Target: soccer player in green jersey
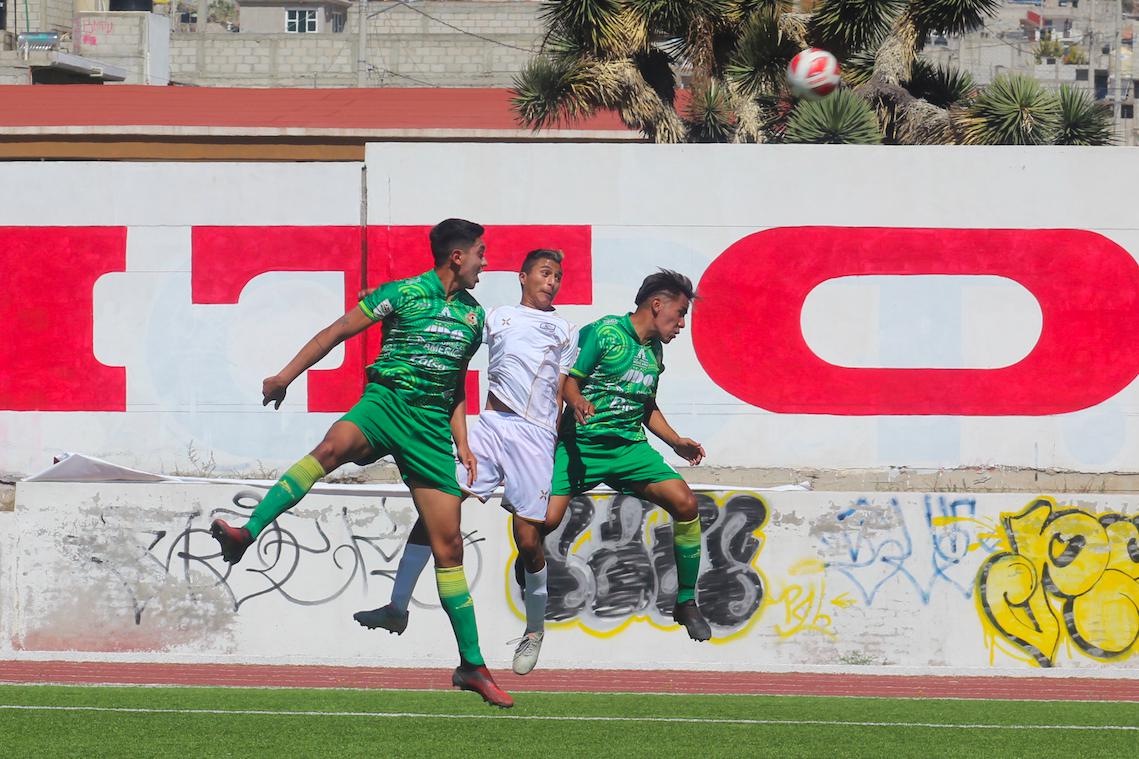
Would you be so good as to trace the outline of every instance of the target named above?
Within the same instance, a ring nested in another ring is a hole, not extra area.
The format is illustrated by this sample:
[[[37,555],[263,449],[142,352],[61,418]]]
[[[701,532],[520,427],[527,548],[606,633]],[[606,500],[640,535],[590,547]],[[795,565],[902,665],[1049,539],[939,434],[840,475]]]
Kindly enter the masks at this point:
[[[452,676],[454,686],[479,693],[489,704],[511,707],[514,700],[496,685],[485,665],[480,649],[473,605],[463,569],[463,541],[460,531],[460,498],[452,442],[473,479],[477,462],[467,443],[465,377],[468,361],[482,342],[485,311],[469,293],[486,264],[482,227],[469,221],[448,218],[429,232],[434,268],[416,277],[384,284],[363,298],[358,306],[313,337],[280,373],[263,381],[263,404],[279,408],[289,385],[343,341],[380,322],[384,341],[378,358],[367,370],[367,383],[361,400],[330,428],[316,448],[289,469],[259,503],[244,526],[234,527],[219,519],[211,523],[211,534],[220,542],[223,560],[235,565],[269,523],[302,499],[316,481],[347,462],[364,463],[392,454],[411,493],[430,542],[441,604],[449,617],[459,646],[460,664]]]
[[[690,279],[673,271],[663,270],[644,279],[635,299],[636,311],[622,316],[607,316],[582,328],[579,339],[580,352],[563,388],[568,411],[563,415],[556,452],[550,500],[545,528],[548,533],[558,526],[571,498],[604,482],[617,491],[631,494],[662,507],[674,521],[674,552],[679,590],[673,613],[674,621],[684,626],[692,639],[703,642],[711,637],[711,628],[696,605],[695,596],[701,553],[701,531],[696,498],[684,480],[646,440],[645,427],[695,467],[706,455],[700,443],[679,435],[668,423],[655,401],[659,377],[664,370],[662,345],[671,342],[685,326],[685,318],[695,294]]]

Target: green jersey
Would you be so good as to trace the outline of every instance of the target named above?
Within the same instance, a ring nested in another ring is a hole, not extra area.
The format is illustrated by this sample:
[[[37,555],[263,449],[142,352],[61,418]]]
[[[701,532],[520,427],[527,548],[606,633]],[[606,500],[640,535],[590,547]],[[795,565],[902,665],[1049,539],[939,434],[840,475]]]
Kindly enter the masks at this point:
[[[427,410],[438,410],[450,415],[455,401],[455,389],[465,365],[481,344],[485,318],[485,311],[469,293],[461,291],[448,301],[438,275],[432,270],[418,276],[384,284],[366,296],[358,306],[373,321],[382,321],[382,346],[378,357],[367,369],[367,380],[390,387],[412,406]]]
[[[596,412],[585,425],[577,424],[571,411],[563,415],[563,430],[583,439],[595,439],[601,437],[618,437],[633,441],[646,440],[643,424],[647,404],[655,399],[659,377],[664,370],[661,342],[655,338],[643,344],[639,341],[629,315],[607,316],[582,328],[579,338],[579,355],[570,373],[580,381],[583,396],[594,405]]]

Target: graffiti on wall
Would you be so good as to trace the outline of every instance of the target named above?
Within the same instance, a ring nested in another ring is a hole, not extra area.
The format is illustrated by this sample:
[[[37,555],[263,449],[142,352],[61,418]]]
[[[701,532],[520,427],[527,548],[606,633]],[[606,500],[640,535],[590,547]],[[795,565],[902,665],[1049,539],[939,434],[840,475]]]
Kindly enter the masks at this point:
[[[779,609],[782,619],[774,623],[774,631],[781,638],[785,639],[804,633],[817,633],[833,640],[838,637],[832,621],[834,610],[848,608],[856,603],[846,592],[832,597],[828,594],[826,578],[826,564],[816,559],[803,559],[791,567],[780,591],[769,599],[769,606]]]
[[[810,534],[820,541],[820,553],[828,569],[838,572],[850,581],[866,606],[872,606],[879,594],[895,583],[900,583],[914,593],[923,605],[928,604],[938,588],[958,593],[967,598],[971,597],[976,568],[982,557],[996,550],[993,525],[977,517],[976,498],[933,494],[925,494],[920,517],[911,509],[904,509],[896,497],[889,497],[884,505],[876,499],[861,497],[846,506],[838,505],[811,522]]]
[[[408,499],[380,498],[378,507],[370,501],[365,513],[352,517],[348,507],[337,508],[333,518],[322,524],[322,519],[285,512],[266,528],[238,565],[225,564],[207,526],[215,518],[244,520],[263,496],[258,491],[242,490],[232,497],[233,506],[185,513],[176,529],[135,532],[116,528],[100,515],[104,528],[81,536],[70,536],[67,554],[76,561],[89,562],[111,577],[118,593],[128,598],[135,624],[141,625],[148,607],[172,584],[188,598],[222,595],[234,613],[259,598],[276,597],[299,606],[327,605],[353,588],[381,603],[387,600],[386,587],[376,588],[369,578],[381,578],[381,587],[394,579],[399,559],[416,514]],[[484,570],[481,543],[486,539],[475,530],[463,533],[466,571],[471,588],[477,587]],[[413,603],[424,608],[433,605],[413,598]]]
[[[591,634],[611,635],[635,621],[645,621],[660,627],[674,628],[671,616],[678,589],[673,549],[673,530],[670,518],[651,504],[629,495],[595,495],[572,498],[561,525],[545,539],[549,594],[546,618],[552,623],[576,624]],[[770,511],[760,496],[744,493],[726,493],[713,496],[697,494],[703,546],[702,570],[697,586],[697,601],[714,630],[714,637],[720,639],[745,631],[757,616],[765,597],[765,582],[755,563],[764,545],[763,529]],[[507,566],[507,595],[519,618],[523,618],[520,589],[516,580],[517,553],[513,554]]]
[[[982,622],[994,640],[1007,642],[1038,666],[1049,667],[1055,664],[1062,643],[1068,642],[1086,656],[1105,661],[1122,660],[1134,652],[1139,638],[1139,517],[1112,512],[1098,513],[1076,506],[1059,506],[1053,498],[1041,497],[1028,504],[1019,514],[1002,514],[1003,550],[988,557],[976,575],[977,603]]]

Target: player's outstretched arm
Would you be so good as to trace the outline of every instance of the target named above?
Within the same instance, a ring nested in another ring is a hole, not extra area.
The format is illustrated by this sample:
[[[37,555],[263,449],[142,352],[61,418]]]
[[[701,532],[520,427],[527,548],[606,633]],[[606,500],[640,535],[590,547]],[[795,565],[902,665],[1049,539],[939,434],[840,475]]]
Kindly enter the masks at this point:
[[[654,400],[646,405],[645,424],[650,431],[673,449],[680,456],[693,466],[699,465],[706,455],[702,445],[689,438],[680,436],[669,424]]]
[[[471,451],[468,442],[467,419],[467,403],[465,387],[465,382],[468,364],[464,364],[462,371],[458,375],[455,394],[455,401],[450,420],[452,436],[456,446],[457,460],[467,468],[467,487],[472,486],[477,476],[477,460]]]
[[[361,332],[374,323],[360,308],[354,308],[319,332],[305,344],[292,360],[277,374],[263,380],[263,406],[274,402],[274,409],[278,409],[283,401],[288,387],[295,379],[322,359],[335,347],[349,338]]]

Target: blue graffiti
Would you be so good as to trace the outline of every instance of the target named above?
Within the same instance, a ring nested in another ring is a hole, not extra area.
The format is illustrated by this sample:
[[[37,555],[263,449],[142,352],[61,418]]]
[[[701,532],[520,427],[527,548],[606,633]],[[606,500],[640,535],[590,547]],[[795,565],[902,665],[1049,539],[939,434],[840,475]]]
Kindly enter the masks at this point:
[[[985,535],[985,529],[976,519],[976,499],[927,494],[923,496],[924,514],[919,524],[911,509],[909,518],[896,497],[890,497],[885,505],[861,497],[848,507],[815,523],[811,532],[819,535],[828,570],[835,570],[849,579],[867,606],[872,605],[878,593],[893,582],[901,582],[911,587],[923,604],[928,604],[938,588],[954,589],[967,599],[973,594],[973,579],[982,560],[998,548],[994,539]]]

